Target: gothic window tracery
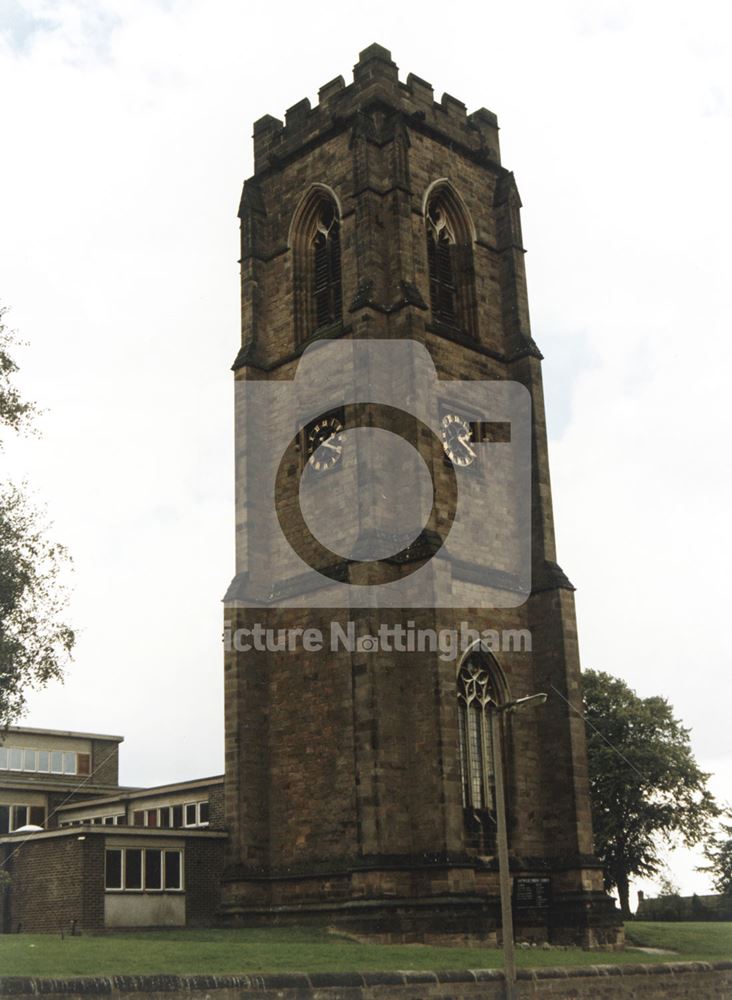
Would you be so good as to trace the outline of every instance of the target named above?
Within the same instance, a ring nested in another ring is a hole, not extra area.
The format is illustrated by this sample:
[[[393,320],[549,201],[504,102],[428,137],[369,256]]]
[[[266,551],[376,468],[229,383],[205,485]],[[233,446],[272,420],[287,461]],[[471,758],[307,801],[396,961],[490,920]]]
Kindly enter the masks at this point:
[[[470,336],[476,335],[474,275],[472,244],[472,228],[462,203],[450,185],[446,182],[433,191],[427,202],[425,217],[430,299],[433,322]]]
[[[340,222],[338,207],[326,188],[315,185],[301,202],[293,220],[291,244],[294,256],[294,303],[296,342],[302,343],[318,331],[340,322],[342,318],[342,284]]]
[[[461,667],[457,679],[459,751],[462,802],[468,844],[485,854],[493,850],[495,843],[495,765],[493,747],[493,728],[496,724],[495,712],[499,697],[494,678],[486,661],[476,657],[468,657]]]

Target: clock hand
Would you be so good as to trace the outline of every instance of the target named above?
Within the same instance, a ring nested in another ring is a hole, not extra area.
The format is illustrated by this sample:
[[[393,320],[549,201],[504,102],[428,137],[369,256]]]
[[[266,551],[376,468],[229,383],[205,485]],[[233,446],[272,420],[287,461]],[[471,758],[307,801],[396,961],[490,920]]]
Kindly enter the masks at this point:
[[[332,438],[329,438],[320,443],[319,447],[325,447],[337,452],[342,448],[342,445],[336,444],[331,443]]]
[[[470,447],[469,443],[468,443],[470,439],[468,435],[461,435],[463,436],[458,436],[458,440],[474,459],[476,455],[474,450]]]

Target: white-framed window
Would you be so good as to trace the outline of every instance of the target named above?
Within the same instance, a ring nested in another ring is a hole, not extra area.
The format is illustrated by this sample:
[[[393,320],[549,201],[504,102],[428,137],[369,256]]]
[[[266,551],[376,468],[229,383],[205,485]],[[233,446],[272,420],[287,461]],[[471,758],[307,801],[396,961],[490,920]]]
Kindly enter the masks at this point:
[[[184,806],[184,827],[196,827],[207,826],[209,822],[209,805],[208,800],[196,801],[198,802],[186,803]]]
[[[30,824],[43,827],[46,821],[46,807],[24,804],[2,804],[0,808],[0,835],[13,832],[23,826]]]
[[[105,890],[112,892],[183,892],[183,879],[182,850],[165,848],[107,848],[105,854]]]
[[[138,826],[167,828],[190,828],[205,827],[209,825],[209,802],[208,799],[148,809],[141,808],[133,810],[132,817],[132,826]]]
[[[42,750],[26,747],[0,747],[0,770],[4,770],[71,775],[89,775],[91,768],[91,754],[82,752],[55,750]]]
[[[116,814],[114,815],[83,817],[78,819],[64,820],[59,823],[59,826],[63,827],[85,825],[125,825],[126,821],[126,814]]]

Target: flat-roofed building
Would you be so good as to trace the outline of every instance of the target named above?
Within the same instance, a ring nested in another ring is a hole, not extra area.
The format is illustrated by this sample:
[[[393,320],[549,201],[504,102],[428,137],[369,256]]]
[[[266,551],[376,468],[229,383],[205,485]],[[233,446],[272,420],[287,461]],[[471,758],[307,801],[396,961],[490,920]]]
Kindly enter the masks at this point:
[[[39,728],[11,727],[3,735],[0,747],[0,836],[30,824],[50,829],[57,825],[58,810],[64,805],[119,792],[119,744],[124,741],[122,736]]]
[[[125,790],[118,794],[70,803],[59,808],[57,814],[57,824],[60,828],[85,824],[100,825],[121,825],[165,829],[222,829],[224,824],[223,801],[223,775],[142,789]]]
[[[4,734],[0,748],[0,866],[11,878],[0,913],[0,929],[4,932],[90,932],[111,928],[204,925],[213,924],[219,903],[225,839],[223,775],[143,788],[119,785],[119,736],[19,727],[13,727]]]

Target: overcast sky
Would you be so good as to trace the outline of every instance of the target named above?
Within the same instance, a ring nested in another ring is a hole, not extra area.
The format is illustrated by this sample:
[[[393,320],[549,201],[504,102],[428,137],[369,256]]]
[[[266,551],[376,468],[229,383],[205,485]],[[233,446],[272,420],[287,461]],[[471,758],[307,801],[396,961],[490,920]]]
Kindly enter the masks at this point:
[[[625,677],[641,695],[665,694],[692,732],[693,746],[719,797],[732,802],[729,606],[730,270],[732,65],[730,8],[721,2],[386,3],[251,4],[217,0],[0,0],[0,90],[2,130],[0,201],[0,301],[11,308],[9,322],[30,345],[20,352],[22,390],[44,408],[41,437],[7,444],[2,471],[29,482],[75,560],[71,620],[79,628],[78,652],[65,682],[31,698],[24,724],[123,734],[121,779],[145,785],[223,770],[221,599],[233,572],[232,364],[239,338],[237,205],[242,181],[252,173],[251,124],[266,112],[282,118],[284,110],[341,72],[349,82],[358,51],[375,40],[391,49],[403,80],[411,70],[474,108],[485,106],[499,114],[503,163],[515,171],[524,206],[523,225],[534,336],[543,351],[559,560],[576,586],[583,664]],[[675,859],[675,877],[685,891],[708,889],[687,851]]]

